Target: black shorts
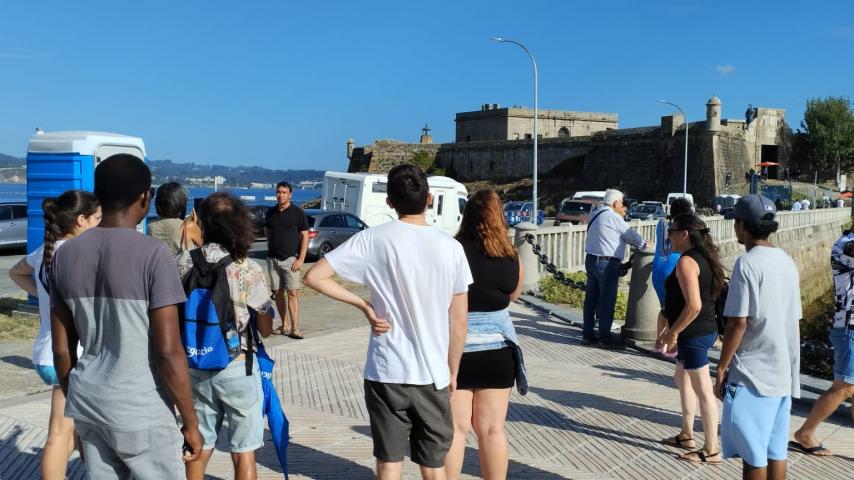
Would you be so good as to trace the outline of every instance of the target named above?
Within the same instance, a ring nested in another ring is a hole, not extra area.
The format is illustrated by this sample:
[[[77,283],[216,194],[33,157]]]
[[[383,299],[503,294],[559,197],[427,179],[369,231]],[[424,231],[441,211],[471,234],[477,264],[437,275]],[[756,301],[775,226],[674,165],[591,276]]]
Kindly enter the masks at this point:
[[[516,360],[512,346],[499,349],[468,352],[463,354],[457,379],[457,389],[484,389],[488,388],[497,389],[512,388],[515,382],[516,368]]]
[[[406,446],[409,445],[412,460],[419,465],[430,468],[441,468],[444,464],[445,458],[453,439],[453,425],[450,404],[450,396],[448,387],[438,390],[432,385],[391,384],[364,380],[366,406],[369,413],[371,431],[374,445],[373,453],[378,460],[386,462],[403,462]]]

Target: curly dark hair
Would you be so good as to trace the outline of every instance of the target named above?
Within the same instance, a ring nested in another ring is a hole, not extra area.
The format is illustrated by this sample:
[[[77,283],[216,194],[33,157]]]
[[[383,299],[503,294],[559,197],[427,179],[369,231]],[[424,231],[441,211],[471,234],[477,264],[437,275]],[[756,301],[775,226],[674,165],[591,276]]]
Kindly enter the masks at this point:
[[[203,238],[205,243],[217,243],[227,250],[235,261],[242,261],[248,256],[249,250],[254,240],[254,231],[249,209],[240,199],[226,192],[218,192],[210,195],[203,200],[198,209],[198,214]]]

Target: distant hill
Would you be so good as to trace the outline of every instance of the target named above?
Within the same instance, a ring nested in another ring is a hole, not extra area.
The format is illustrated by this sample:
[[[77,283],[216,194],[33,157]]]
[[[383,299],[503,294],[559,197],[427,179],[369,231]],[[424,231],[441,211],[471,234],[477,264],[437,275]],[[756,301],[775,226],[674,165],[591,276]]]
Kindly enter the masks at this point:
[[[324,170],[274,170],[256,166],[237,166],[233,167],[217,165],[200,165],[192,163],[176,163],[169,160],[150,160],[149,165],[155,178],[155,183],[163,183],[169,181],[175,181],[185,183],[204,183],[192,181],[217,176],[225,177],[225,184],[245,186],[251,183],[261,183],[274,184],[280,181],[286,181],[296,183],[307,180],[323,180]]]
[[[3,154],[0,154],[0,167],[13,167],[24,166],[26,162],[24,158],[18,158]]]
[[[225,178],[225,184],[245,186],[251,183],[261,183],[274,184],[280,181],[285,181],[296,183],[307,180],[322,180],[324,171],[320,170],[276,170],[255,166],[237,166],[233,167],[217,165],[200,165],[192,163],[178,163],[168,160],[152,160],[148,162],[154,176],[155,185],[169,181],[185,183],[210,183],[210,180],[206,182],[204,178],[218,176]],[[0,171],[0,182],[23,181],[21,177],[25,175],[23,167],[26,163],[26,159],[0,154],[0,168],[7,168],[20,167],[20,169]],[[195,182],[190,179],[199,180]]]

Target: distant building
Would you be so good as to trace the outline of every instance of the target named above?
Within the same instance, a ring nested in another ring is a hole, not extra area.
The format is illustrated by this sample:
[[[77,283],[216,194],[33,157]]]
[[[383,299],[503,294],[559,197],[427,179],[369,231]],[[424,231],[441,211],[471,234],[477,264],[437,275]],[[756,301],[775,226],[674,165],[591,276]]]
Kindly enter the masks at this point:
[[[480,141],[515,140],[531,139],[533,135],[534,110],[522,107],[502,108],[497,104],[483,104],[480,111],[456,113],[456,143]],[[605,113],[552,110],[539,110],[537,115],[538,121],[538,138],[564,138],[586,136],[601,131],[618,129],[618,117],[616,113]]]

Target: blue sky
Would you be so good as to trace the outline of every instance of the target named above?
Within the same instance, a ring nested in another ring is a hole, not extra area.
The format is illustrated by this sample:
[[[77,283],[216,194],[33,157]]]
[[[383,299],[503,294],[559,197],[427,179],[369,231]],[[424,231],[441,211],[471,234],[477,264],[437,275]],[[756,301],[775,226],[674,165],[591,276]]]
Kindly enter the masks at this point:
[[[46,130],[101,130],[143,136],[151,159],[232,165],[255,164],[273,168],[346,169],[345,141],[352,136],[358,145],[389,138],[415,142],[425,121],[432,127],[436,142],[454,141],[454,113],[479,109],[482,103],[533,105],[530,61],[518,47],[489,40],[494,34],[518,40],[530,47],[540,67],[540,108],[619,113],[621,127],[652,125],[671,110],[657,101],[663,97],[684,107],[692,121],[704,119],[706,100],[714,93],[722,99],[724,118],[742,118],[746,104],[786,108],[789,125],[798,126],[807,97],[854,96],[854,2],[843,0],[817,2],[785,1],[508,1],[339,1],[290,2],[162,1],[46,1],[0,4],[0,153],[24,156],[27,140],[37,125]]]

